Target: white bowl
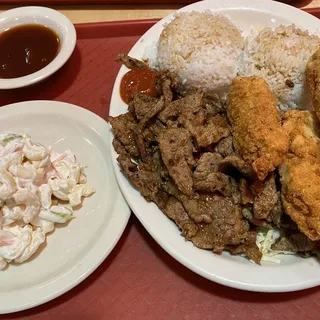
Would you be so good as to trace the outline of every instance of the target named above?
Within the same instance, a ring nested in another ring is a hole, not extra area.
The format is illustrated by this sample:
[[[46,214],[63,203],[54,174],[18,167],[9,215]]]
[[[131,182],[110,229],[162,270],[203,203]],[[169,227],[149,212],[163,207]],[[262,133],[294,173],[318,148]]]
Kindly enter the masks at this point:
[[[6,11],[0,14],[0,33],[3,31],[16,26],[27,24],[39,24],[44,25],[56,32],[60,39],[60,49],[54,60],[45,67],[34,73],[21,77],[9,79],[0,79],[0,89],[11,89],[29,86],[38,82],[42,81],[51,75],[63,66],[69,58],[74,50],[77,38],[74,26],[68,18],[59,12],[49,8],[41,7],[32,6],[28,7],[21,7]]]

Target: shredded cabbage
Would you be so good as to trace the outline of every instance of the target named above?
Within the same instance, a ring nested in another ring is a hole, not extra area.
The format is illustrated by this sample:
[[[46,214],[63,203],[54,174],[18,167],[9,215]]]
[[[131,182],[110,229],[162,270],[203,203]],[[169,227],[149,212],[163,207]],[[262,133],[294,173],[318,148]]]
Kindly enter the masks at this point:
[[[276,258],[277,255],[284,254],[294,254],[296,253],[285,251],[281,251],[273,250],[271,249],[272,245],[276,242],[276,240],[280,238],[280,234],[278,230],[268,230],[262,228],[258,230],[256,239],[256,243],[262,255],[261,261],[266,261],[280,264],[281,263],[281,259],[280,258]]]

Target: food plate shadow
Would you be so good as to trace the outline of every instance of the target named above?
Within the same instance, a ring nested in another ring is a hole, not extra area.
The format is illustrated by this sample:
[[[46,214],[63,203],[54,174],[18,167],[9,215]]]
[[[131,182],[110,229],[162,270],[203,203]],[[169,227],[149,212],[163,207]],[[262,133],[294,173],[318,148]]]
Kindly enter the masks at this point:
[[[23,311],[7,314],[0,316],[0,319],[3,320],[20,319],[23,313],[23,318],[35,318],[39,315],[41,319],[41,314],[47,313],[51,310],[57,309],[60,305],[67,305],[70,301],[75,300],[82,300],[78,298],[76,298],[90,289],[88,288],[97,285],[100,281],[104,281],[101,278],[104,273],[108,272],[109,267],[112,265],[124,246],[128,245],[127,241],[132,228],[132,215],[128,224],[120,239],[117,244],[111,252],[106,259],[91,275],[78,285],[70,291],[55,299],[40,306]],[[100,297],[98,291],[97,296],[94,295],[88,298],[93,301]],[[90,315],[85,315],[85,319],[91,319]],[[91,302],[87,301],[88,305]],[[62,318],[65,319],[70,319],[68,318]],[[75,318],[70,318],[72,320]]]
[[[81,68],[82,56],[77,45],[71,57],[63,67],[50,77],[42,82],[34,85],[32,87],[28,87],[17,89],[4,90],[0,91],[0,105],[4,105],[18,102],[36,100],[55,100],[55,98],[61,95],[77,78],[77,76]]]

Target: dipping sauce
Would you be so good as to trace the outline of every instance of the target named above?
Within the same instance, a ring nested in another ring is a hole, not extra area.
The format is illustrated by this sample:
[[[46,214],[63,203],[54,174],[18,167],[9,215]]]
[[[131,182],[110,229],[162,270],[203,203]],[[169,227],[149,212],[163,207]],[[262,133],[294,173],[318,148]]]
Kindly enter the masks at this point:
[[[16,78],[31,74],[40,70],[50,63],[57,55],[60,45],[60,40],[58,35],[52,30],[46,26],[35,24],[30,24],[28,25],[23,25],[11,28],[1,33],[0,34],[0,78]]]
[[[120,95],[123,101],[127,104],[131,102],[133,98],[133,94],[136,92],[140,92],[148,95],[153,97],[157,96],[156,83],[156,70],[146,67],[134,69],[125,74],[121,81],[120,88]]]

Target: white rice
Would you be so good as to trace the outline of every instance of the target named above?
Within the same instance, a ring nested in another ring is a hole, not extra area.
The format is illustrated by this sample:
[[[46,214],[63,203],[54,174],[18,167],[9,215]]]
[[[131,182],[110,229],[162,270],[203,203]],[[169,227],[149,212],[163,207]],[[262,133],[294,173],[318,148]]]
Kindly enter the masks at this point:
[[[159,69],[167,69],[179,75],[181,83],[190,88],[200,88],[209,92],[213,92],[223,95],[227,92],[232,79],[238,75],[243,76],[256,76],[264,78],[267,82],[276,98],[280,109],[285,110],[296,108],[308,108],[312,105],[306,83],[305,74],[306,65],[310,57],[318,48],[320,44],[320,38],[299,29],[293,25],[287,26],[279,26],[274,31],[271,27],[253,26],[252,31],[246,40],[242,36],[240,30],[225,16],[214,14],[210,11],[202,12],[178,13],[172,21],[165,26],[161,34],[159,41],[154,43],[148,50],[150,65]]]
[[[273,30],[269,27],[263,28],[257,35],[247,39],[240,70],[238,75],[245,76],[257,76],[262,77],[266,80],[278,101],[280,109],[285,110],[293,108],[305,108],[309,106],[310,100],[305,77],[306,64],[311,56],[317,49],[320,44],[320,38],[310,34],[297,28],[293,25],[288,26],[280,26]],[[292,81],[295,86],[291,88],[286,83],[287,80]]]
[[[158,45],[158,67],[161,69],[167,69],[178,74],[182,83],[189,87],[201,88],[210,92],[222,93],[226,92],[232,80],[237,74],[239,67],[239,61],[244,45],[244,40],[239,30],[227,17],[219,15],[214,15],[209,11],[201,12],[182,13],[177,14],[171,22],[167,24],[161,34]]]

